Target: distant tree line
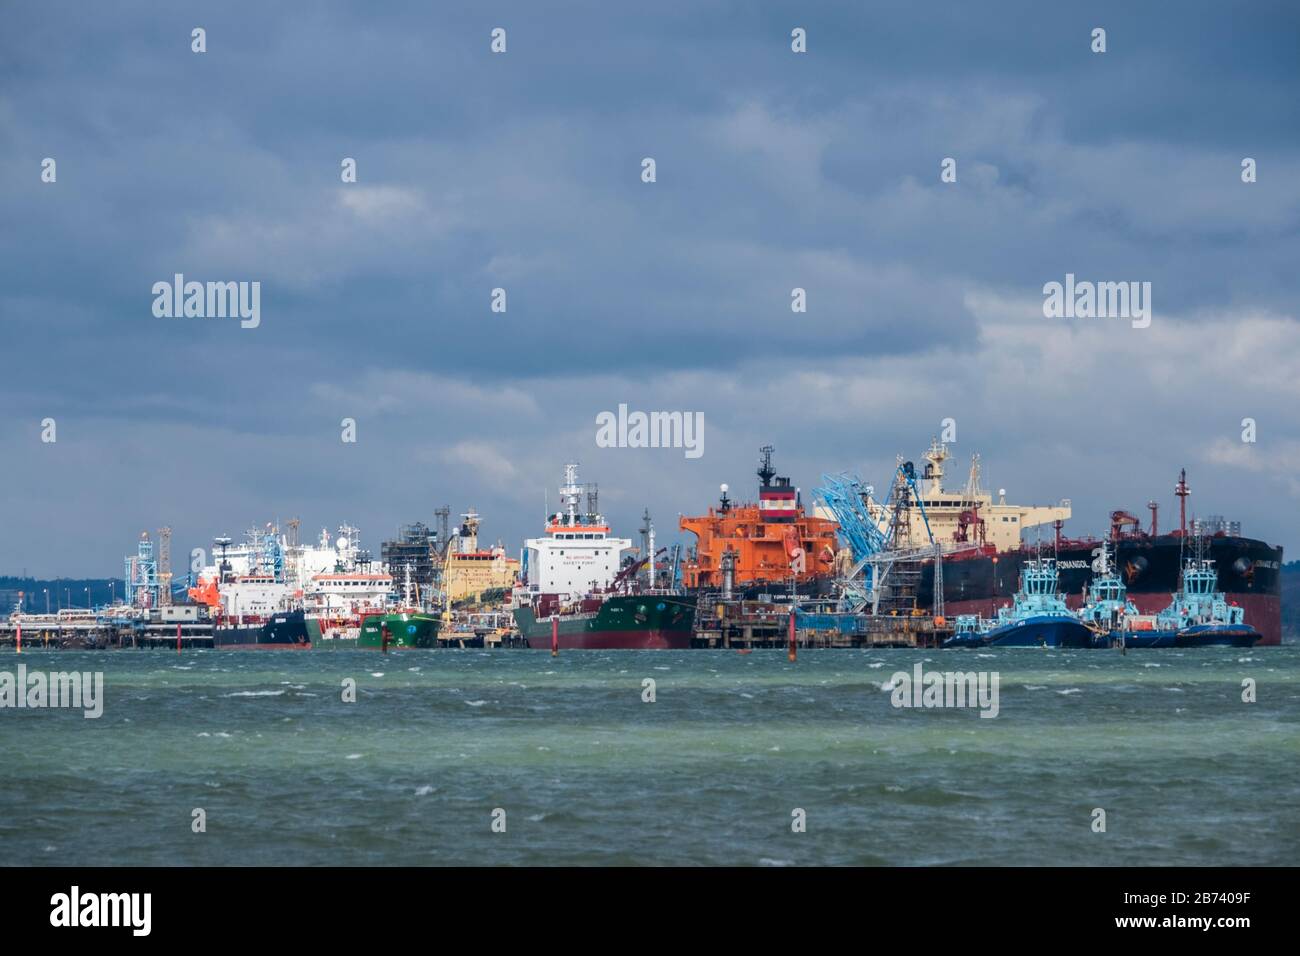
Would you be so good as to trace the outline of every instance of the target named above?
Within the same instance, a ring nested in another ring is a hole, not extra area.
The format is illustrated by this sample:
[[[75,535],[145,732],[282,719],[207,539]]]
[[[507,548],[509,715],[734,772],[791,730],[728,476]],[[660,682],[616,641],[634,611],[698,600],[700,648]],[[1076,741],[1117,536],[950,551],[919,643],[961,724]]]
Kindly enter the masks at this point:
[[[1284,563],[1281,575],[1281,629],[1285,640],[1300,640],[1300,560]]]
[[[0,616],[6,616],[17,607],[21,591],[23,610],[30,613],[43,613],[48,609],[53,612],[65,607],[82,608],[104,606],[122,598],[125,590],[124,580],[113,578],[65,578],[47,579],[11,576],[0,576]]]

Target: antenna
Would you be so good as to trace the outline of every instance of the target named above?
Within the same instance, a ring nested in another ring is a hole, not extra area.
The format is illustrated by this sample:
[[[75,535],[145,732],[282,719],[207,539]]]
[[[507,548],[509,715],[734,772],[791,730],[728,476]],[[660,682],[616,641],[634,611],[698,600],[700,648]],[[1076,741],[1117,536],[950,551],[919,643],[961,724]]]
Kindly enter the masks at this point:
[[[1186,481],[1186,470],[1184,467],[1180,472],[1179,480],[1174,491],[1180,500],[1180,532],[1184,537],[1187,531],[1186,522],[1186,499],[1190,493],[1190,489]]]
[[[578,524],[578,511],[584,489],[578,480],[578,461],[566,463],[564,470],[564,483],[560,489],[561,501],[565,511],[565,524],[570,527]]]
[[[763,486],[768,486],[776,473],[770,461],[775,450],[773,445],[765,445],[759,448],[760,454],[760,466],[757,472]]]
[[[653,534],[653,527],[651,523],[651,519],[647,506],[644,510],[642,527],[639,530],[642,548],[642,554],[651,554],[651,542]]]
[[[971,463],[966,490],[967,497],[973,497],[979,493],[980,479],[980,457],[978,453],[973,453],[971,459]]]

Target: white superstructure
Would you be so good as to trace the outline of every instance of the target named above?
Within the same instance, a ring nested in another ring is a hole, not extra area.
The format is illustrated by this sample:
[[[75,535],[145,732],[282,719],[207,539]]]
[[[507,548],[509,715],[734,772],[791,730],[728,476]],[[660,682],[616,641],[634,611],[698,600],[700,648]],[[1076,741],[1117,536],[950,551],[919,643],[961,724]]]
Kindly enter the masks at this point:
[[[928,541],[927,527],[936,542],[946,549],[961,547],[969,542],[987,544],[1003,552],[1021,545],[1022,531],[1071,518],[1071,500],[1063,499],[1057,505],[1031,506],[1007,504],[1005,489],[999,490],[997,500],[980,485],[980,458],[973,454],[968,480],[961,491],[950,491],[943,487],[944,465],[951,457],[946,445],[936,439],[924,456],[927,463],[918,485],[920,507],[908,510],[907,538],[915,544]],[[888,532],[891,510],[873,497],[864,502],[868,512],[883,534]],[[818,504],[816,516],[835,520],[835,514],[823,504]]]
[[[632,547],[632,540],[611,537],[604,517],[595,511],[595,495],[578,482],[576,462],[565,465],[564,483],[560,489],[562,510],[548,517],[546,536],[525,540],[526,584],[529,591],[536,594],[556,594],[577,597],[608,588],[620,570],[622,553]],[[586,514],[579,510],[585,491],[588,495],[589,506]]]
[[[290,541],[271,523],[263,529],[250,529],[243,543],[235,544],[225,537],[216,539],[212,563],[199,574],[200,587],[191,591],[207,604],[219,604],[222,616],[244,621],[257,621],[277,612],[302,607],[310,617],[356,624],[364,612],[384,610],[394,587],[390,574],[371,570],[368,553],[360,549],[358,529],[342,524],[332,541],[328,530],[322,530],[316,545],[300,546]]]
[[[265,620],[275,613],[292,609],[297,599],[298,593],[291,585],[277,581],[269,575],[253,574],[240,576],[228,582],[223,582],[219,589],[222,617],[237,623],[257,623]]]
[[[304,608],[309,615],[328,618],[355,617],[366,611],[378,612],[385,609],[393,589],[393,580],[389,574],[363,573],[354,571],[313,575],[303,590]]]
[[[281,578],[296,589],[307,591],[314,579],[320,576],[368,570],[368,555],[360,548],[360,532],[356,528],[346,524],[339,526],[336,537],[323,528],[315,545],[300,545],[292,543],[276,526],[268,523],[264,529],[249,529],[242,543],[234,543],[228,538],[217,538],[213,548],[212,561],[201,573],[202,577],[217,578],[224,568],[228,576],[270,575]]]

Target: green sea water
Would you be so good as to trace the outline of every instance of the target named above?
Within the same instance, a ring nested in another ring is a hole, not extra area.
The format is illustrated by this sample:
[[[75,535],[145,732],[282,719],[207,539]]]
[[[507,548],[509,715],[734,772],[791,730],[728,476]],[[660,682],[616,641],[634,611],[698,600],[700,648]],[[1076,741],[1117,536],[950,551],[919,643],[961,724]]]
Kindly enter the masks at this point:
[[[524,650],[284,651],[33,651],[0,653],[0,669],[103,671],[103,717],[86,720],[78,710],[0,709],[0,857],[9,865],[722,864],[1295,865],[1300,859],[1300,648],[1287,647],[1133,652],[994,649],[983,651],[803,651],[792,664],[782,651],[572,652],[559,656]],[[999,716],[987,720],[971,709],[899,709],[882,686],[920,660],[927,670],[981,670],[999,673]],[[1257,702],[1242,702],[1244,679],[1256,681]],[[344,679],[356,681],[356,703],[343,701]],[[192,832],[195,808],[204,810],[207,832]],[[1095,807],[1106,811],[1106,832],[1094,832]],[[505,833],[492,830],[497,809],[504,811]],[[646,678],[654,680],[654,703],[643,699]],[[791,828],[801,809],[807,830]]]

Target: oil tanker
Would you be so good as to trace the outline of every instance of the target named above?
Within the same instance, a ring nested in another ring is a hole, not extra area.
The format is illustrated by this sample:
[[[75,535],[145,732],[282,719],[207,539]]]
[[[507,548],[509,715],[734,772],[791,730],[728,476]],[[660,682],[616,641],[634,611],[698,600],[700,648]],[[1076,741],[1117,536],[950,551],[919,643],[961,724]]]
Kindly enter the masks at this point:
[[[678,529],[692,533],[697,541],[682,566],[682,584],[688,591],[724,590],[743,598],[752,598],[763,592],[794,592],[806,596],[827,593],[833,580],[839,546],[835,520],[806,512],[799,490],[791,485],[789,477],[777,476],[772,463],[773,446],[765,445],[760,450],[758,502],[735,503],[729,496],[729,485],[722,484],[720,503],[702,515],[680,517]]]
[[[598,512],[595,488],[578,483],[577,463],[568,463],[560,493],[562,510],[547,517],[545,536],[526,540],[519,586],[512,590],[511,607],[515,624],[528,647],[566,649],[684,649],[691,646],[696,600],[669,586],[660,588],[653,560],[653,535],[646,555],[621,568],[623,552],[631,549],[632,540],[612,537],[604,516]],[[638,582],[638,575],[644,569],[648,570],[646,583]],[[580,510],[585,495],[587,502],[586,511]]]
[[[936,542],[955,549],[942,560],[942,610],[945,615],[977,614],[989,616],[1012,599],[1022,570],[1033,560],[1038,548],[1020,540],[1023,529],[1050,524],[1053,531],[1050,547],[1060,574],[1059,587],[1071,609],[1083,606],[1085,589],[1101,570],[1103,541],[1099,538],[1067,538],[1062,535],[1063,521],[1071,516],[1069,499],[1044,508],[1009,505],[1002,494],[997,502],[979,486],[979,456],[973,457],[970,478],[962,491],[946,491],[942,485],[944,463],[949,457],[946,446],[936,441],[925,455],[924,485],[918,499],[925,512],[913,511],[914,523],[926,522]],[[1150,521],[1146,528],[1130,511],[1113,511],[1108,535],[1114,563],[1140,613],[1153,614],[1162,611],[1181,586],[1180,573],[1197,537],[1218,573],[1218,588],[1230,603],[1243,608],[1245,622],[1261,632],[1260,646],[1281,643],[1281,586],[1282,548],[1241,535],[1238,524],[1215,517],[1188,522],[1186,508],[1190,490],[1183,470],[1173,491],[1179,500],[1179,527],[1168,532],[1159,531],[1159,503],[1149,501]],[[924,563],[917,593],[918,606],[935,608],[935,566],[933,560]],[[913,527],[913,541],[920,538],[921,528]]]
[[[666,593],[638,593],[628,595],[592,596],[565,608],[555,601],[520,606],[514,613],[515,623],[528,647],[535,649],[549,649],[554,638],[557,649],[687,649],[692,643],[695,599]]]

